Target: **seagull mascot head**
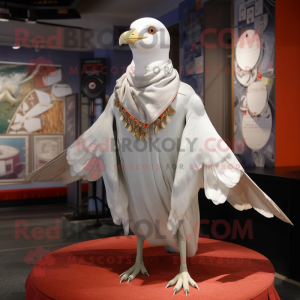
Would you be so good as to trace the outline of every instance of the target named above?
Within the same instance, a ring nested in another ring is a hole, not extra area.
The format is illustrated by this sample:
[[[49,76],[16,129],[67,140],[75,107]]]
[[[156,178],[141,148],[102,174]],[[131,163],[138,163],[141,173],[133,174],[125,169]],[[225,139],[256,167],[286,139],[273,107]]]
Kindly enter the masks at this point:
[[[130,26],[130,30],[125,32],[120,36],[119,41],[119,45],[125,44],[129,44],[130,49],[132,50],[133,58],[133,64],[135,67],[135,74],[139,76],[143,76],[147,71],[147,69],[159,66],[165,63],[169,60],[170,40],[170,36],[168,31],[166,27],[159,21],[155,19],[151,18],[142,18],[133,22]]]
[[[170,43],[170,36],[166,27],[158,20],[151,18],[142,18],[133,22],[130,26],[130,30],[123,33],[119,39],[119,45],[128,44],[133,54],[133,59],[131,63],[127,68],[126,72],[121,78],[117,80],[115,88],[115,98],[119,99],[120,104],[132,117],[149,126],[165,111],[170,103],[175,99],[180,83],[178,72],[174,69],[171,60],[169,59]]]

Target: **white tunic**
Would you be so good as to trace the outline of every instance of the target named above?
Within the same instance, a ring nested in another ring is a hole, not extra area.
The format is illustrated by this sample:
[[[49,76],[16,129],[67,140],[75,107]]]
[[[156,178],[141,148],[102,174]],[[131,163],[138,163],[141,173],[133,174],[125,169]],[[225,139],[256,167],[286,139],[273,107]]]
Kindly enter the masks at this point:
[[[102,175],[105,183],[108,204],[115,224],[124,226],[125,235],[129,233],[129,228],[139,237],[145,239],[152,245],[168,245],[175,250],[179,251],[177,233],[178,228],[187,242],[187,256],[192,256],[197,252],[200,221],[198,202],[198,192],[200,188],[204,188],[206,197],[216,204],[224,203],[226,200],[238,210],[245,210],[253,207],[267,218],[275,215],[286,222],[291,222],[271,199],[258,188],[244,172],[235,156],[220,137],[208,118],[201,100],[190,86],[181,82],[176,99],[172,104],[176,111],[175,115],[171,116],[171,122],[157,134],[154,134],[153,125],[148,128],[149,141],[140,141],[124,128],[124,122],[119,120],[121,115],[114,103],[114,96],[111,96],[105,110],[92,127],[85,132],[67,151],[67,161],[71,169],[60,176],[67,182],[83,178],[91,181],[96,180]],[[69,179],[68,171],[74,179]],[[117,130],[114,135],[114,122]]]
[[[192,106],[196,104],[205,113],[203,105],[201,100],[190,86],[181,82],[176,99],[172,104],[176,112],[171,118],[171,122],[157,134],[154,134],[154,125],[150,125],[148,129],[149,141],[141,141],[133,136],[133,132],[128,132],[119,119],[121,115],[114,103],[114,96],[110,97],[107,107],[95,124],[81,137],[86,146],[93,144],[99,145],[105,141],[111,141],[113,137],[112,124],[116,122],[117,134],[117,152],[113,151],[113,142],[109,151],[100,152],[99,148],[93,153],[81,151],[77,144],[68,150],[68,160],[71,165],[72,175],[88,171],[82,165],[94,154],[102,160],[105,165],[102,175],[106,186],[108,202],[115,224],[123,224],[126,233],[128,233],[128,226],[138,237],[146,239],[152,245],[168,245],[179,252],[176,230],[180,227],[182,234],[187,240],[187,256],[193,256],[197,250],[200,220],[198,202],[198,192],[203,183],[202,172],[198,172],[201,165],[197,164],[197,170],[191,170],[191,164],[194,158],[190,153],[188,162],[184,157],[181,164],[178,160],[179,151],[182,146],[181,141],[188,117],[191,124],[193,117],[198,122],[201,117],[190,113],[195,110]],[[175,172],[180,176],[180,171],[184,174],[178,185],[181,190],[185,189],[183,194],[173,190],[174,202],[172,214],[170,214],[172,207],[171,201]],[[219,137],[210,122],[206,125],[211,127],[213,136]],[[225,155],[221,153],[218,157],[216,162],[220,161]],[[198,135],[210,128],[202,128]],[[175,196],[184,198],[177,201]],[[238,171],[237,182],[241,174]],[[168,229],[168,218],[171,222]]]
[[[146,238],[149,243],[154,246],[159,245],[168,245],[179,252],[177,235],[167,228],[167,224],[171,209],[171,201],[172,189],[174,180],[182,134],[185,126],[187,107],[189,96],[195,92],[187,84],[182,83],[179,89],[177,97],[171,105],[176,109],[176,113],[171,118],[171,122],[157,134],[154,133],[154,125],[149,125],[148,132],[149,137],[148,141],[141,141],[133,136],[132,132],[128,132],[123,126],[123,122],[119,121],[120,113],[117,107],[113,108],[117,127],[118,137],[119,153],[124,176],[128,192],[129,205],[128,206],[128,214],[130,221],[130,228],[136,235],[142,238]],[[199,222],[198,191],[200,187],[200,180],[190,200],[191,203],[187,210],[183,221],[184,235],[189,234],[187,241],[187,254],[194,255],[197,250],[199,231]],[[199,105],[203,104],[199,98]],[[128,147],[124,146],[127,143]]]

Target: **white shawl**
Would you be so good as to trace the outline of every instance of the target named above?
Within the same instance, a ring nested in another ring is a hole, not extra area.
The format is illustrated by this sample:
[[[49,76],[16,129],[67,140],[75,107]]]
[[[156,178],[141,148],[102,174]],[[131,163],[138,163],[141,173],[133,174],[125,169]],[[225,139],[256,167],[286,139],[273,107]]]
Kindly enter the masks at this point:
[[[126,72],[116,81],[116,85],[114,91],[116,99],[118,98],[122,106],[135,118],[144,123],[149,124],[156,120],[167,108],[169,106],[176,95],[179,87],[180,82],[178,72],[173,67],[171,60],[170,60],[159,67],[155,67],[144,75],[142,76],[138,76],[134,74],[134,65],[131,63],[127,68]]]

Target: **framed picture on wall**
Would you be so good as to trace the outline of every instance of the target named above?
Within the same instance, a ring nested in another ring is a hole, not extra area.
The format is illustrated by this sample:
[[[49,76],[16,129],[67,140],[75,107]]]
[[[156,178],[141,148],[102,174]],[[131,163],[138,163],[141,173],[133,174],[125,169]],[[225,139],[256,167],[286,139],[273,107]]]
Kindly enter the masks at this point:
[[[0,184],[21,183],[25,183],[30,182],[25,180],[25,177],[29,174],[30,170],[30,144],[29,135],[0,135]]]
[[[247,8],[247,24],[250,24],[254,22],[254,6],[250,6],[252,7]]]
[[[64,150],[64,135],[34,135],[33,138],[33,171],[37,169],[54,158]]]
[[[52,64],[52,61],[41,56],[36,59],[33,59],[26,64],[18,63],[14,63],[0,62],[0,134],[64,134],[65,128],[65,96],[72,94],[72,88],[68,84],[62,66]]]
[[[246,19],[246,9],[244,4],[240,4],[242,5],[239,5],[239,9],[238,18],[239,22],[245,21]]]

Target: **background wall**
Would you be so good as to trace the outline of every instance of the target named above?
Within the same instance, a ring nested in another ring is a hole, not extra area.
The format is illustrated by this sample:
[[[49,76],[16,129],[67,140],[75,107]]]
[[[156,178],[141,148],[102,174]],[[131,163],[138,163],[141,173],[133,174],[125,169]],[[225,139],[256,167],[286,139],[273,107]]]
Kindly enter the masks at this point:
[[[89,52],[83,52],[82,49],[71,49],[74,51],[46,49],[42,49],[37,52],[33,49],[27,49],[23,47],[17,50],[13,50],[11,46],[0,45],[0,61],[6,62],[23,63],[25,64],[31,60],[41,56],[47,59],[51,59],[54,65],[62,65],[67,82],[75,93],[79,93],[80,89],[80,60],[83,58],[94,58],[107,57],[109,64],[109,74],[106,89],[106,94],[111,95],[117,79],[121,77],[124,71],[124,67],[128,66],[132,59],[132,53],[128,47],[119,49],[115,47],[111,49],[95,49]],[[147,16],[160,19],[167,27],[171,26],[179,21],[178,5],[182,0],[173,1],[168,1],[157,7],[152,11],[148,12]],[[0,185],[0,190],[25,189],[65,186],[58,181],[55,182],[35,183],[26,184]],[[10,36],[11,40],[10,42],[13,43],[14,37],[14,26],[8,26],[8,29],[12,31],[7,34],[7,29],[5,36]],[[56,35],[55,27],[50,27],[51,31],[48,35]],[[38,33],[32,32],[33,28],[29,28],[33,36]],[[3,37],[4,33],[0,36]],[[128,23],[128,28],[130,24]]]
[[[11,46],[0,46],[0,61],[4,62],[27,63],[31,60],[39,57],[40,55],[46,59],[51,59],[54,65],[62,65],[67,82],[71,87],[74,93],[78,93],[80,88],[80,58],[90,58],[94,57],[93,52],[82,52],[68,51],[54,50],[42,49],[37,52],[33,49],[21,48],[17,50],[13,50]],[[60,181],[55,182],[35,183],[26,184],[0,185],[0,190],[22,189],[33,188],[53,187],[64,186]]]
[[[275,167],[286,166],[300,166],[300,137],[300,120],[299,115],[300,109],[299,80],[300,58],[299,60],[300,50],[299,29],[299,21],[300,1],[286,0],[284,1],[276,1],[276,64],[275,64],[277,76],[276,85],[276,109],[275,154],[276,152],[275,163]]]
[[[116,49],[96,49],[94,52],[94,57],[99,58],[103,57],[107,58],[109,64],[107,69],[109,73],[107,77],[106,90],[106,94],[110,96],[113,92],[115,84],[116,84],[116,80],[120,78],[126,70],[126,67],[131,63],[132,59],[132,54],[130,49],[128,45],[122,45],[119,50],[117,46]],[[129,29],[130,24],[128,24]]]
[[[105,57],[108,59],[109,67],[108,66],[109,74],[107,78],[106,91],[109,96],[113,93],[113,90],[116,83],[116,80],[120,78],[126,70],[126,67],[131,63],[132,59],[132,53],[128,45],[122,45],[120,48],[117,44],[111,49],[94,49],[94,57],[97,58]],[[156,7],[151,11],[140,17],[148,17],[155,18],[162,22],[167,28],[179,22],[179,3],[183,2],[183,0],[169,0]],[[127,24],[122,24],[129,29],[130,25],[135,19],[134,18]],[[115,24],[117,26],[121,24]]]
[[[276,121],[276,166],[285,166],[300,165],[300,158],[299,154],[300,140],[297,135],[300,129],[300,124],[298,114],[300,110],[300,104],[298,92],[298,77],[297,71],[300,67],[299,55],[300,51],[300,42],[296,35],[298,26],[297,21],[297,13],[300,8],[300,3],[292,0],[287,0],[283,3],[278,1],[276,5],[276,69],[278,76],[276,84]],[[14,51],[10,46],[0,46],[0,61],[27,63],[30,60],[42,56],[53,61],[53,64],[62,65],[68,83],[72,88],[74,92],[79,92],[80,62],[80,58],[109,57],[110,65],[117,67],[118,71],[114,74],[110,74],[106,92],[110,96],[116,81],[123,73],[122,67],[127,66],[130,62],[132,58],[131,51],[112,49],[97,49],[92,52],[84,52],[66,51],[43,49],[38,52],[33,49],[28,49],[22,48]],[[183,1],[178,0],[176,1],[168,1],[157,7],[153,11],[149,11],[145,16],[157,18],[161,21],[168,27],[173,25],[179,22],[179,12],[178,4]],[[61,186],[61,182],[48,182],[46,183],[38,183],[11,185],[1,185],[0,190],[9,189],[14,189]],[[78,73],[72,73],[78,67]]]

